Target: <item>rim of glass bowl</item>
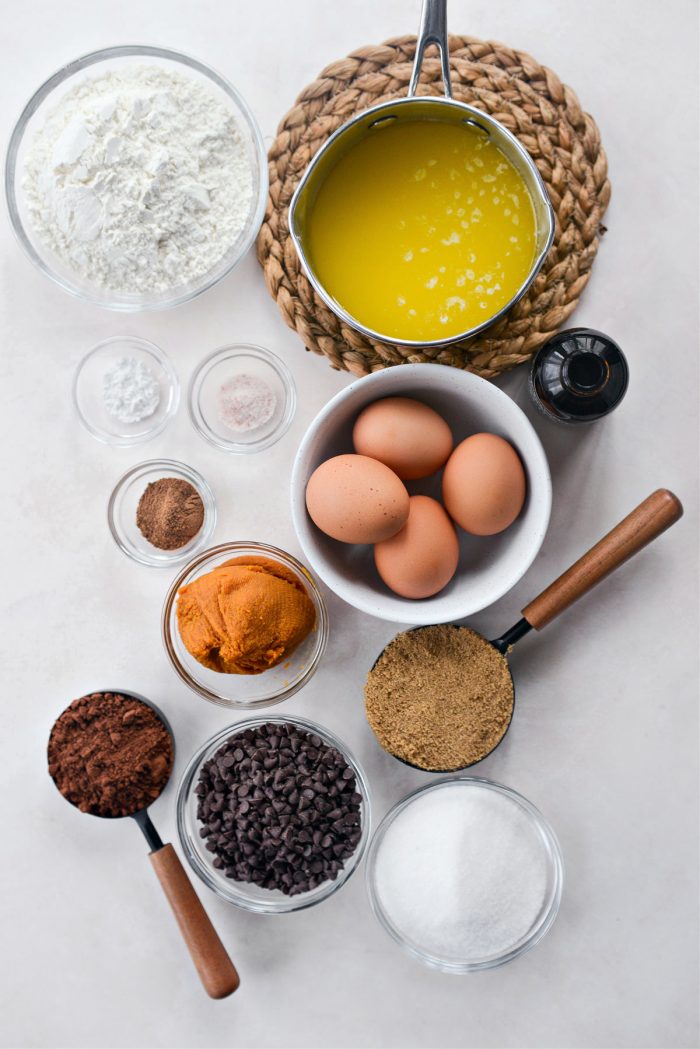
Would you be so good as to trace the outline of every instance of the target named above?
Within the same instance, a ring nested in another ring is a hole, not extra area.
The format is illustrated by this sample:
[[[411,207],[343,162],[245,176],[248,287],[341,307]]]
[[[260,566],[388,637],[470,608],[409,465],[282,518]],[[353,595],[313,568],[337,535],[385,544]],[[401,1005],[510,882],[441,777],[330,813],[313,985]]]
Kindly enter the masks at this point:
[[[128,447],[151,440],[160,434],[177,413],[180,401],[180,385],[178,376],[167,354],[156,344],[139,336],[117,335],[103,340],[92,347],[79,362],[74,374],[72,386],[72,396],[75,409],[79,419],[88,432],[97,440],[104,444],[108,444],[119,447]],[[168,377],[171,389],[169,407],[157,425],[133,435],[113,435],[93,425],[82,410],[79,402],[78,387],[81,375],[88,362],[100,351],[111,345],[125,342],[134,344],[143,351],[152,354]]]
[[[182,849],[193,871],[219,897],[244,909],[255,913],[274,914],[303,910],[324,900],[342,888],[360,865],[370,837],[371,827],[371,799],[368,781],[362,767],[344,742],[330,730],[308,719],[294,715],[279,715],[267,716],[263,714],[246,718],[222,730],[212,737],[197,751],[188,764],[179,783],[176,805],[177,828]],[[245,884],[218,874],[206,863],[193,843],[196,839],[189,831],[187,823],[187,804],[199,768],[219,747],[227,738],[257,725],[271,722],[275,724],[293,724],[310,733],[319,735],[324,741],[339,751],[354,771],[359,792],[362,796],[362,834],[354,852],[335,880],[325,882],[307,894],[262,902],[249,897],[245,891],[234,887]]]
[[[249,710],[260,707],[277,705],[298,692],[314,674],[324,653],[328,639],[329,623],[325,601],[316,580],[305,566],[290,554],[272,545],[254,541],[233,541],[208,548],[190,560],[182,569],[171,585],[165,599],[162,615],[162,637],[167,655],[175,671],[185,684],[204,699],[224,708]],[[248,702],[235,701],[222,696],[193,679],[178,657],[171,634],[170,624],[175,612],[175,604],[178,590],[190,575],[197,572],[205,563],[223,554],[236,553],[268,554],[302,577],[313,597],[317,615],[316,631],[318,640],[313,654],[298,680],[271,693]]]
[[[549,931],[558,913],[562,892],[564,875],[561,849],[553,829],[540,811],[525,797],[511,788],[484,777],[464,775],[449,775],[437,782],[417,788],[405,796],[390,809],[380,822],[369,846],[365,871],[365,884],[372,911],[383,928],[400,947],[411,956],[429,967],[446,973],[463,974],[500,967],[532,949]],[[538,922],[528,936],[514,947],[500,955],[482,960],[467,962],[448,961],[423,950],[416,944],[409,941],[392,923],[384,911],[376,889],[376,864],[378,852],[386,833],[397,817],[420,795],[445,788],[457,782],[476,784],[501,794],[518,804],[530,819],[534,828],[542,839],[552,883],[551,892]]]
[[[169,568],[192,558],[210,539],[216,524],[217,515],[215,498],[212,490],[201,474],[193,468],[180,461],[168,459],[150,459],[142,462],[131,468],[119,478],[110,496],[107,508],[108,525],[114,541],[123,553],[136,562],[151,567],[160,567]],[[151,558],[130,548],[122,538],[115,521],[115,504],[121,491],[127,483],[140,475],[146,474],[154,470],[166,472],[171,471],[183,475],[197,490],[202,498],[205,513],[203,525],[195,542],[186,552],[178,555],[174,551],[172,556],[163,556],[155,553]]]
[[[11,226],[18,241],[25,253],[38,269],[64,290],[78,298],[104,308],[127,313],[153,311],[171,308],[197,297],[227,277],[250,249],[262,224],[269,184],[266,152],[259,126],[248,104],[236,88],[216,70],[186,53],[153,45],[125,44],[89,52],[69,62],[56,71],[37,89],[23,108],[11,134],[5,160],[5,197]],[[109,60],[144,56],[159,59],[186,66],[212,81],[229,97],[244,121],[251,135],[258,161],[257,200],[248,231],[236,256],[219,272],[214,271],[197,287],[158,302],[111,302],[109,290],[101,292],[97,285],[93,293],[75,285],[68,279],[57,273],[43,260],[30,241],[20,217],[15,187],[18,174],[16,166],[19,150],[29,121],[52,92],[74,75],[92,66]]]
[[[297,400],[296,387],[292,374],[284,361],[270,350],[253,343],[238,343],[220,347],[204,358],[196,368],[190,380],[187,399],[189,416],[194,427],[201,437],[214,446],[227,452],[248,454],[262,451],[277,443],[290,427],[295,414]],[[276,372],[285,390],[286,398],[284,413],[277,428],[261,440],[244,443],[219,437],[208,425],[199,404],[203,382],[213,367],[228,356],[235,357],[251,356],[262,360]]]

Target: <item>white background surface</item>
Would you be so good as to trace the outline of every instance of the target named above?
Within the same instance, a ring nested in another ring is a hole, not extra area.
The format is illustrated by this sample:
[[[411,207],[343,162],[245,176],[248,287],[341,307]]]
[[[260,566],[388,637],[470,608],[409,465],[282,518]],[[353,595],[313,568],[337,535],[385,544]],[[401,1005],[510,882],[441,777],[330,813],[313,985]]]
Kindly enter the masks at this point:
[[[614,189],[605,239],[575,322],[608,330],[625,347],[631,366],[631,387],[620,412],[580,433],[536,420],[554,475],[554,515],[540,558],[513,592],[472,622],[489,636],[512,624],[523,604],[656,486],[671,486],[687,503],[684,521],[541,636],[527,638],[513,657],[519,704],[509,738],[477,771],[519,789],[544,811],[560,837],[567,869],[563,905],[553,931],[533,952],[505,969],[460,979],[428,971],[400,953],[369,913],[361,874],[322,906],[296,915],[260,918],[227,906],[202,889],[207,906],[242,973],[242,990],[226,1002],[210,1003],[201,991],[148,863],[144,841],[131,821],[112,824],[82,817],[62,801],[45,772],[45,744],[52,721],[70,700],[86,691],[117,685],[142,691],[162,705],[175,727],[179,757],[173,784],[152,810],[164,840],[173,840],[175,784],[192,750],[233,718],[189,693],[168,666],[159,638],[160,608],[171,573],[133,565],[118,551],[106,530],[105,507],[111,486],[129,465],[151,456],[182,458],[203,472],[214,488],[221,513],[215,540],[257,538],[299,552],[289,521],[287,481],[296,445],[316,410],[350,378],[307,353],[280,320],[253,255],[220,287],[169,314],[122,318],[73,300],[32,269],[2,221],[0,291],[2,310],[3,593],[2,784],[3,815],[2,1044],[6,1046],[572,1046],[692,1046],[697,1044],[697,580],[696,6],[693,0],[589,2],[450,0],[453,30],[504,40],[554,68],[598,119]],[[416,29],[418,2],[231,2],[36,0],[15,6],[3,26],[0,109],[5,138],[25,99],[56,67],[85,51],[122,42],[152,42],[187,50],[229,76],[251,103],[267,140],[298,92],[325,64],[359,46]],[[236,458],[211,449],[195,434],[183,410],[163,436],[138,450],[103,448],[80,427],[69,400],[72,369],[92,343],[121,331],[145,336],[167,349],[184,385],[201,356],[229,341],[254,340],[284,356],[295,374],[301,401],[291,432],[278,446],[256,457]],[[322,667],[308,687],[282,708],[318,719],[345,738],[370,773],[377,821],[402,794],[428,780],[380,752],[364,721],[361,692],[365,670],[396,627],[365,618],[329,596],[333,635]],[[502,383],[528,413],[522,369]]]

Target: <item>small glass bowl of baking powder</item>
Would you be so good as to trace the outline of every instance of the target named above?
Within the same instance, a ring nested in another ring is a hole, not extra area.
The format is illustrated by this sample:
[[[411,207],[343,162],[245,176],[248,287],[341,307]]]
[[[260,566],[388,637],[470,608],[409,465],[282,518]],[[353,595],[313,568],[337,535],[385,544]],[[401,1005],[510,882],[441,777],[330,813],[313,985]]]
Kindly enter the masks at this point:
[[[221,348],[205,358],[195,371],[190,382],[188,402],[189,412],[193,424],[202,437],[215,447],[235,453],[253,453],[266,449],[278,441],[290,427],[296,407],[296,389],[291,373],[282,360],[269,350],[249,343]]]
[[[180,396],[178,377],[165,353],[157,346],[143,339],[127,336],[116,336],[99,343],[82,359],[76,371],[73,386],[73,399],[80,420],[93,437],[104,443],[120,446],[129,446],[150,440],[161,432],[177,412]]]
[[[172,567],[188,560],[209,543],[216,524],[216,506],[213,492],[203,477],[194,469],[181,462],[166,459],[158,460],[153,459],[140,463],[129,470],[119,479],[110,497],[107,512],[109,529],[116,544],[131,559],[141,564],[157,567]],[[171,549],[164,549],[155,545],[148,540],[139,527],[137,517],[141,499],[149,485],[167,479],[174,479],[192,486],[201,499],[202,524],[196,533],[184,544]]]
[[[226,277],[251,247],[262,222],[268,187],[266,150],[256,119],[242,95],[219,73],[187,54],[154,46],[124,45],[89,53],[63,65],[29,98],[10,137],[5,166],[5,190],[11,224],[19,243],[36,267],[67,292],[108,309],[130,312],[168,308],[189,301]]]

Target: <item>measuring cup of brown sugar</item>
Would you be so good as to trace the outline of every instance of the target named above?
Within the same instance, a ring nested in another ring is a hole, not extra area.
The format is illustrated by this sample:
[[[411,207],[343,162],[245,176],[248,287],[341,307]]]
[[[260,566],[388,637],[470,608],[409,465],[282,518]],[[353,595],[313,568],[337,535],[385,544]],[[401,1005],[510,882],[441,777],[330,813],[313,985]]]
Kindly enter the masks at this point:
[[[450,624],[422,627],[399,634],[383,650],[369,673],[365,687],[366,716],[382,748],[405,763],[425,771],[444,772],[467,768],[482,760],[498,746],[511,724],[515,699],[514,681],[506,658],[515,644],[534,628],[538,631],[680,519],[684,509],[676,496],[666,489],[656,490],[524,609],[520,621],[491,642],[470,628]]]
[[[174,758],[174,739],[166,718],[154,704],[133,692],[111,690],[86,695],[70,704],[55,722],[48,742],[48,766],[50,775],[61,794],[82,812],[106,818],[132,817],[140,827],[149,845],[151,862],[173,911],[184,939],[207,993],[214,998],[223,998],[234,992],[239,984],[239,977],[190,882],[172,845],[163,843],[149,816],[147,806],[159,797],[170,779]]]

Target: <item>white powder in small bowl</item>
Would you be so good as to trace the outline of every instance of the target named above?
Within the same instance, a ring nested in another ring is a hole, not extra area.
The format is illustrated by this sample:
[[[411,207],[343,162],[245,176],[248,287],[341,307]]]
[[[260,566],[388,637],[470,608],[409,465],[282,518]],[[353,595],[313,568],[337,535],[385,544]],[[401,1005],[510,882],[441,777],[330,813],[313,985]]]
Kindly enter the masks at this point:
[[[399,936],[429,956],[450,963],[474,963],[499,957],[521,944],[539,923],[547,900],[549,859],[541,836],[530,815],[515,799],[476,782],[453,782],[418,796],[397,815],[379,844],[375,862],[374,883],[377,900],[387,919]]]
[[[134,358],[123,357],[116,360],[105,372],[103,380],[103,393],[105,407],[109,414],[121,422],[127,424],[140,422],[154,414],[160,404],[160,385],[153,373],[144,362]]]

